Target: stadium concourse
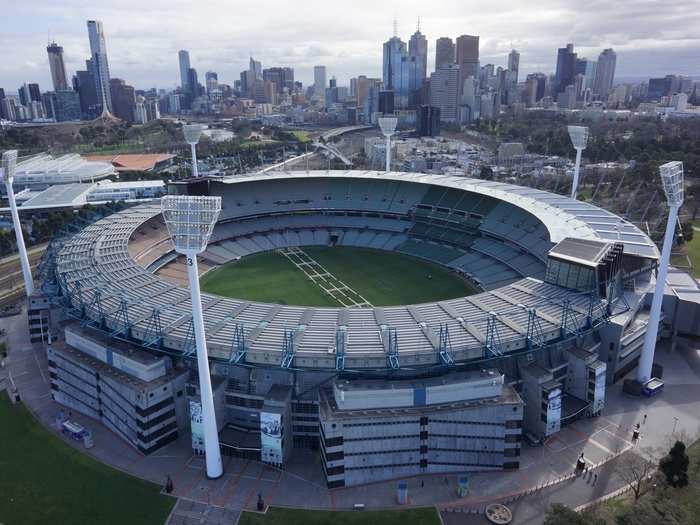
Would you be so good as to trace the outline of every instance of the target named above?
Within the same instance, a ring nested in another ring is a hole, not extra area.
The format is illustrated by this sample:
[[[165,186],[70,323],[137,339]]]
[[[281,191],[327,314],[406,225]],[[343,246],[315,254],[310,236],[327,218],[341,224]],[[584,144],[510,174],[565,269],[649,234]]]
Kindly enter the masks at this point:
[[[443,265],[482,291],[476,295],[428,303],[387,307],[354,306],[322,308],[262,303],[203,294],[202,300],[220,442],[225,455],[287,468],[300,458],[309,458],[309,468],[320,459],[324,482],[330,489],[424,474],[519,469],[523,441],[545,442],[580,419],[599,415],[605,406],[606,388],[636,366],[646,328],[647,300],[659,251],[648,237],[628,221],[591,205],[538,190],[480,180],[410,173],[333,171],[325,172],[270,173],[219,179],[198,179],[169,185],[169,194],[220,195],[223,207],[208,248],[200,257],[205,270],[257,253],[281,249],[298,256],[304,246],[353,246],[398,252]],[[136,206],[84,226],[52,244],[44,267],[46,303],[60,305],[51,311],[52,332],[60,337],[47,351],[53,400],[98,420],[143,453],[150,454],[190,433],[194,452],[201,452],[197,381],[193,369],[194,341],[189,291],[160,276],[178,265],[157,204]],[[668,300],[664,333],[696,334],[694,303]]]

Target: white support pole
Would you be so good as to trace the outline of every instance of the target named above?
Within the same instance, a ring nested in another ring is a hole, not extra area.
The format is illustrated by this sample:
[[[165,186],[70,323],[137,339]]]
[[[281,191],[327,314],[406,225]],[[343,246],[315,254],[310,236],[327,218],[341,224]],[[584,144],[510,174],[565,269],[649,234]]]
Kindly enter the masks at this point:
[[[187,253],[186,260],[191,296],[198,368],[199,383],[202,412],[206,467],[206,474],[209,479],[215,479],[223,476],[223,468],[219,443],[208,358],[203,318],[196,253]]]
[[[33,281],[29,262],[23,235],[22,228],[18,213],[13,187],[13,181],[14,163],[10,169],[9,163],[17,162],[13,159],[11,160],[5,156],[9,156],[11,152],[6,152],[3,156],[7,173],[4,173],[4,177],[9,204],[15,232],[21,267],[25,284],[25,290],[28,297],[32,295],[34,291]],[[16,157],[16,151],[12,153]]]
[[[391,136],[387,134],[386,139],[386,173],[389,173],[391,170]]]
[[[576,155],[574,175],[573,179],[572,186],[571,198],[575,200],[577,197],[577,192],[579,180],[580,166],[581,163],[582,149],[576,147]]]
[[[193,178],[198,178],[198,169],[197,162],[196,147],[196,143],[192,143],[190,144],[191,148],[192,173]]]
[[[669,214],[657,275],[657,279],[645,337],[644,344],[640,357],[637,373],[637,381],[643,384],[651,379],[652,370],[662,303],[670,256],[678,214],[679,206],[669,206]]]

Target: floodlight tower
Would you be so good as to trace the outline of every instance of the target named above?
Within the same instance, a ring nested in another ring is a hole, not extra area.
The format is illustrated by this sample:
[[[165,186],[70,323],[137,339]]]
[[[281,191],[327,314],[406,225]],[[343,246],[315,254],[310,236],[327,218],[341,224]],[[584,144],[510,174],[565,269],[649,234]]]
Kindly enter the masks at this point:
[[[386,116],[384,117],[378,117],[378,123],[382,133],[386,138],[386,171],[387,173],[391,171],[391,137],[395,132],[398,120],[397,117]]]
[[[664,192],[666,195],[669,208],[669,213],[657,275],[655,289],[642,351],[637,372],[637,382],[644,384],[651,379],[652,370],[659,320],[670,256],[678,214],[684,198],[683,181],[683,164],[679,161],[673,161],[662,165],[659,169]]]
[[[198,177],[198,171],[196,151],[196,146],[201,136],[202,128],[199,124],[187,124],[183,126],[183,132],[185,137],[185,141],[189,144],[191,148],[192,170],[193,179]]]
[[[205,196],[164,196],[161,202],[162,214],[177,253],[185,255],[191,293],[192,315],[195,337],[201,400],[207,477],[214,480],[223,474],[223,469],[219,444],[204,327],[199,282],[197,255],[205,249],[221,209],[221,198]]]
[[[569,135],[573,145],[576,150],[576,156],[574,176],[573,180],[571,198],[576,200],[582,152],[586,147],[589,134],[589,128],[584,126],[568,126]]]
[[[16,149],[3,152],[2,159],[3,176],[12,217],[23,277],[25,282],[25,290],[28,297],[32,295],[34,291],[33,281],[23,236],[22,229],[17,209],[13,187],[13,181],[15,173],[18,153]]]

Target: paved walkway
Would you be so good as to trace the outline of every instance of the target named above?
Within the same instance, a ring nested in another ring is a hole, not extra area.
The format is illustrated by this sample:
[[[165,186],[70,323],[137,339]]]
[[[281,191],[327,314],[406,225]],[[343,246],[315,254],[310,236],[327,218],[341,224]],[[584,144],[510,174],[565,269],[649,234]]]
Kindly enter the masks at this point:
[[[456,475],[426,475],[408,479],[410,505],[436,505],[441,509],[466,509],[477,508],[487,502],[505,500],[544,484],[571,474],[577,458],[582,451],[590,465],[599,464],[630,448],[631,428],[647,414],[639,446],[659,451],[670,446],[672,435],[693,438],[700,434],[700,350],[690,350],[675,352],[659,349],[656,360],[665,366],[665,392],[658,397],[651,399],[632,398],[622,393],[621,382],[608,390],[606,407],[601,417],[579,421],[565,428],[539,448],[523,445],[520,470],[512,472],[470,473],[470,495],[458,500],[456,492]],[[235,514],[242,509],[255,509],[259,493],[267,504],[324,509],[348,509],[358,502],[373,508],[396,507],[396,480],[357,487],[329,490],[325,487],[318,454],[305,450],[295,450],[291,464],[285,472],[253,461],[224,456],[225,475],[214,482],[205,477],[203,458],[192,456],[188,435],[149,456],[141,455],[100,424],[75,413],[74,418],[93,432],[95,447],[87,451],[73,441],[66,442],[99,460],[139,477],[162,485],[169,474],[174,482],[174,495],[182,498],[169,522],[177,524],[216,522],[224,509]],[[6,371],[0,370],[0,388],[3,373],[7,372],[17,386],[24,402],[36,416],[60,438],[65,439],[51,426],[60,407],[50,399],[45,348],[28,343],[25,314],[0,320],[0,327],[7,330],[11,352]],[[519,500],[515,505],[516,519],[523,523],[537,523],[549,502],[560,501],[576,505],[620,487],[612,466],[601,468],[596,486],[587,488],[582,480],[568,481]],[[444,512],[446,523],[458,516],[465,520],[464,513]],[[205,505],[187,509],[188,502],[198,502]]]

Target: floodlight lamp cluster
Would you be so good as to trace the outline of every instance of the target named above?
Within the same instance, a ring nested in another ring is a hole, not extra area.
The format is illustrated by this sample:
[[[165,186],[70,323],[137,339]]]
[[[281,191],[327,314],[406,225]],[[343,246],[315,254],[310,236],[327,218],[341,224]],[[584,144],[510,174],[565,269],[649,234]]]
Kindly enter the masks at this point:
[[[580,149],[582,150],[586,148],[587,143],[589,135],[589,128],[584,126],[568,126],[568,130],[570,138],[575,149]]]
[[[186,142],[191,145],[198,143],[202,133],[202,126],[198,124],[187,124],[183,126],[183,131]]]
[[[11,184],[13,180],[15,173],[18,154],[17,150],[8,150],[3,153],[2,158],[2,180]]]
[[[671,161],[660,166],[659,169],[663,187],[669,206],[681,207],[684,199],[683,176],[683,163],[680,161]]]
[[[205,249],[221,210],[221,197],[199,196],[164,196],[161,201],[162,214],[177,253],[189,254],[200,253]]]
[[[383,135],[388,137],[394,133],[398,122],[398,118],[389,116],[390,117],[378,117],[378,123],[380,128]]]

